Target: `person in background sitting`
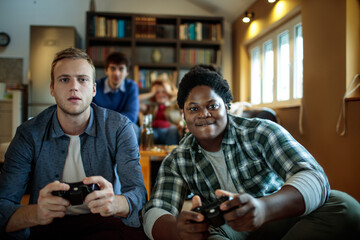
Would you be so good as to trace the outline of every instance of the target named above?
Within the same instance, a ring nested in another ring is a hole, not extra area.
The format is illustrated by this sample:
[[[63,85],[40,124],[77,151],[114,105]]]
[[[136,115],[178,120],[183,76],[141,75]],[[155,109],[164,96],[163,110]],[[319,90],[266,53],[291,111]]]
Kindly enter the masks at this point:
[[[37,239],[146,239],[139,217],[139,213],[147,199],[140,163],[138,146],[131,122],[128,118],[114,111],[100,107],[92,103],[92,98],[96,94],[95,69],[91,60],[84,51],[74,48],[69,48],[57,53],[52,63],[50,90],[51,94],[55,99],[56,105],[51,106],[32,119],[25,122],[19,127],[5,155],[5,161],[0,176],[0,239],[14,238],[19,239],[31,238]],[[55,191],[68,191],[70,187],[68,183],[96,184],[100,189],[88,194],[81,205],[71,205],[67,199],[51,194]],[[30,193],[29,204],[24,206],[19,203],[27,188]],[[120,183],[121,189],[115,188]]]
[[[177,101],[186,121],[189,133],[184,136],[178,147],[172,150],[162,162],[150,199],[143,208],[143,221],[146,234],[151,239],[277,239],[289,240],[300,239],[360,239],[360,204],[346,193],[330,189],[327,177],[323,169],[309,152],[302,146],[281,126],[269,120],[243,118],[228,114],[232,97],[228,83],[223,77],[215,72],[197,66],[185,75],[179,85]],[[203,214],[192,210],[200,206],[205,206],[217,200],[221,196],[230,197],[219,206],[226,224],[216,227],[211,226]],[[194,194],[191,210],[182,210],[187,188]]]
[[[137,124],[139,111],[139,90],[137,84],[132,80],[127,78],[128,75],[129,63],[128,59],[125,54],[118,52],[114,52],[107,57],[105,63],[105,69],[106,77],[101,78],[96,81],[97,93],[93,99],[93,102],[99,106],[113,110],[126,116],[133,124],[136,135],[139,141],[140,135],[140,129]]]
[[[149,93],[140,94],[139,98],[141,102],[140,107],[140,111],[145,115],[152,114],[152,125],[154,133],[154,143],[161,145],[176,145],[179,143],[180,135],[184,126],[180,112],[175,101],[177,91],[176,87],[171,85],[168,80],[164,79],[158,79],[152,82],[151,89]],[[146,100],[148,100],[146,104]]]

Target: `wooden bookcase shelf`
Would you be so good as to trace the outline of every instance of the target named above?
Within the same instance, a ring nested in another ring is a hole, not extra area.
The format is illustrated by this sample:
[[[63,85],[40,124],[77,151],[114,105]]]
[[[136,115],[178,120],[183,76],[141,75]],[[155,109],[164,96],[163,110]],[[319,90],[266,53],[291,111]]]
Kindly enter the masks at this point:
[[[140,91],[148,89],[153,79],[165,72],[177,86],[179,81],[188,70],[195,65],[200,63],[211,64],[221,67],[222,61],[223,27],[223,17],[217,17],[182,16],[178,15],[153,15],[107,12],[87,12],[86,19],[86,49],[97,68],[104,68],[104,61],[110,52],[119,51],[124,53],[129,57],[132,67],[130,71],[130,75],[138,84]]]

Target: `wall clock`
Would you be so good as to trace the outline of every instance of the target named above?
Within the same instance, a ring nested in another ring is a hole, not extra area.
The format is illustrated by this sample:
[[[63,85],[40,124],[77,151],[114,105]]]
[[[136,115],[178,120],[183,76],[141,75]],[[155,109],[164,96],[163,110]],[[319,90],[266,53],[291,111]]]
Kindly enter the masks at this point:
[[[10,37],[7,33],[3,32],[0,32],[0,46],[6,46],[8,45],[10,41]]]

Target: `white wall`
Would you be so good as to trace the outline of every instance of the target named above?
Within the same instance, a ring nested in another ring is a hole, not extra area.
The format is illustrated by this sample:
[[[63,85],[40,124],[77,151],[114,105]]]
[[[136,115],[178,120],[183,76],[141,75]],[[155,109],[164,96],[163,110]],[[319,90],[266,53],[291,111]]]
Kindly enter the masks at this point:
[[[85,35],[86,13],[89,9],[90,4],[90,0],[0,0],[0,32],[5,32],[9,34],[11,38],[10,44],[6,47],[0,47],[0,57],[24,58],[23,83],[28,83],[27,75],[29,64],[30,25],[49,26],[75,26],[82,42],[81,48],[85,48]],[[165,14],[205,16],[212,16],[212,14],[185,0],[95,0],[96,11],[159,14]],[[225,23],[224,31],[225,35],[223,53],[223,69],[225,78],[231,83],[231,41],[230,24]],[[50,68],[50,64],[44,68]]]

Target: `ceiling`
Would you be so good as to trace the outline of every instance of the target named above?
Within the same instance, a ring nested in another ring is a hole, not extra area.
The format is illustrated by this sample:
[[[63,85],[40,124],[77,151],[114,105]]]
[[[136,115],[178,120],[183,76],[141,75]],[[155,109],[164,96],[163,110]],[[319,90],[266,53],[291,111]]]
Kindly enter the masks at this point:
[[[247,10],[256,0],[186,0],[206,10],[215,15],[222,16],[228,21],[231,23],[232,22]]]

